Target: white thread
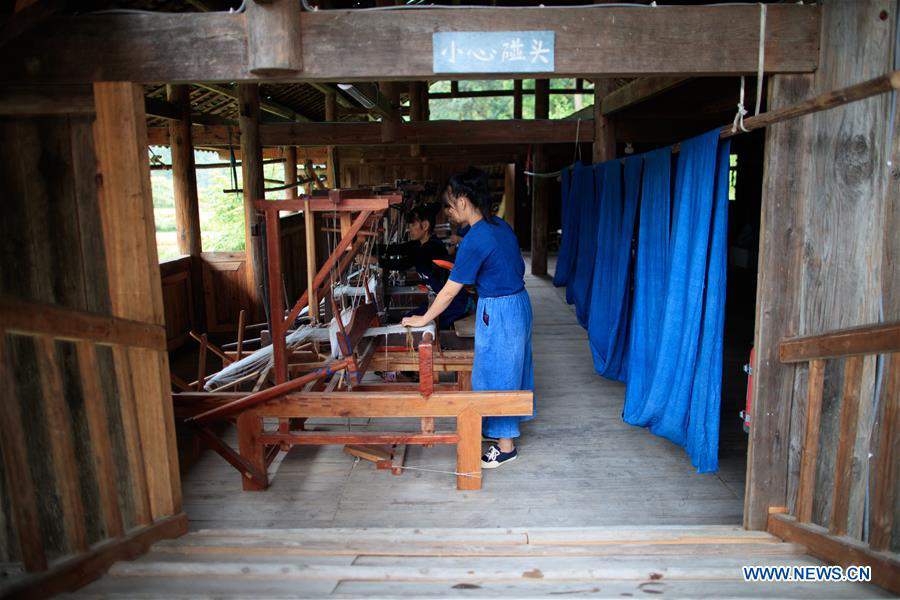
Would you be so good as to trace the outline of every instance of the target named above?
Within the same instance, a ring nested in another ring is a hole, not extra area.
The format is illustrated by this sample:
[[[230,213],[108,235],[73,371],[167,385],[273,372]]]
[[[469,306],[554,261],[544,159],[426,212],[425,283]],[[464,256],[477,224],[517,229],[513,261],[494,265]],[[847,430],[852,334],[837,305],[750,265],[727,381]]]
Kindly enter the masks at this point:
[[[760,2],[760,17],[759,36],[758,59],[756,98],[755,111],[755,115],[760,114],[761,104],[761,96],[764,70],[765,52],[766,19],[767,11],[766,4]]]
[[[461,472],[439,470],[413,466],[399,466],[391,468],[396,468],[421,471],[460,476],[477,478],[481,478],[481,474],[474,472],[465,473]]]
[[[739,128],[744,132],[748,132],[743,123],[743,117],[748,113],[744,106],[745,86],[745,77],[741,76],[740,92],[739,97],[739,101],[737,105],[737,112],[734,119],[731,131],[735,134]]]

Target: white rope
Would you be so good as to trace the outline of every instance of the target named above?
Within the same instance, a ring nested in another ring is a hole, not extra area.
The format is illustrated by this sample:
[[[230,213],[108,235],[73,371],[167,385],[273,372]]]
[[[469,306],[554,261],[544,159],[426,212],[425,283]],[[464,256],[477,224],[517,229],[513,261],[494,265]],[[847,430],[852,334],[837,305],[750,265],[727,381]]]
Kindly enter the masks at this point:
[[[744,132],[750,131],[744,127],[743,118],[749,112],[744,108],[745,86],[745,77],[741,76],[739,101],[737,105],[737,112],[734,119],[731,131],[732,133],[736,133],[739,127]]]
[[[765,52],[766,26],[766,21],[767,9],[766,4],[760,2],[760,19],[759,32],[758,59],[757,79],[755,115],[759,115],[761,108],[761,96],[764,70]]]

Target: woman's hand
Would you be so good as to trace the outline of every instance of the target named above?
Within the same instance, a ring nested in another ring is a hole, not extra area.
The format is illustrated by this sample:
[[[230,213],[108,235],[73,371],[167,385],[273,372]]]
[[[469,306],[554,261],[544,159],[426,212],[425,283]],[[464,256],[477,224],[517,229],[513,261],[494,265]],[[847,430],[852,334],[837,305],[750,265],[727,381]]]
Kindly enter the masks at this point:
[[[423,316],[411,316],[402,318],[401,325],[408,327],[421,327],[425,326],[430,322]]]

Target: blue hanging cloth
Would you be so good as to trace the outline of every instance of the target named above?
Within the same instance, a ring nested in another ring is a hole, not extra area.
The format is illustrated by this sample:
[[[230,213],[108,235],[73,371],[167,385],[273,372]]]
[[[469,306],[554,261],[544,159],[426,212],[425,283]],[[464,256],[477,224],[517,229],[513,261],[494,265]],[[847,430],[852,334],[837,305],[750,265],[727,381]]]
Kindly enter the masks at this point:
[[[632,425],[647,425],[641,419],[646,398],[646,389],[649,384],[657,357],[657,347],[661,328],[665,298],[670,219],[671,185],[671,147],[667,147],[644,154],[642,185],[634,274],[634,286],[631,321],[629,336],[628,373],[623,419]]]
[[[573,200],[571,192],[572,174],[572,167],[568,167],[561,170],[561,184],[562,234],[559,252],[553,279],[554,286],[559,287],[567,284],[573,264],[574,256],[574,248],[577,242],[577,226],[578,222],[573,207]]]
[[[718,129],[682,143],[677,165],[674,204],[674,216],[667,259],[666,291],[655,362],[644,374],[650,375],[642,408],[634,423],[650,427],[650,431],[684,447],[699,472],[717,471],[719,412],[721,398],[722,344],[724,316],[725,268],[729,152],[730,144],[726,142],[719,146]]]
[[[624,186],[622,181],[623,169],[619,160],[603,163],[603,187],[600,193],[600,218],[598,233],[598,243],[591,294],[591,304],[588,330],[595,370],[604,377],[624,381],[626,377],[626,361],[630,303],[631,247],[641,182],[642,156],[626,158],[624,169]]]
[[[595,172],[595,167],[576,165],[573,173],[572,188],[573,210],[577,205],[578,231],[577,243],[575,247],[574,268],[570,275],[567,287],[567,302],[574,303],[578,320],[583,327],[587,327],[591,287],[597,241],[596,236],[598,220],[597,211],[597,195],[595,187],[595,180],[600,174]]]

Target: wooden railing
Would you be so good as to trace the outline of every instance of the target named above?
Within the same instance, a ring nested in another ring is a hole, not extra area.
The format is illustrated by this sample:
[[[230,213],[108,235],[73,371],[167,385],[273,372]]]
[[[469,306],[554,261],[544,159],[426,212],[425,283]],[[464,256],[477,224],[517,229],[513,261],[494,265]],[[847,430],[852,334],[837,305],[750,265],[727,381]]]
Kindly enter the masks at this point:
[[[781,507],[769,509],[768,531],[783,539],[806,545],[810,554],[840,565],[868,565],[872,567],[872,582],[900,594],[900,555],[890,552],[898,473],[896,453],[900,440],[900,322],[835,331],[817,336],[787,339],[780,343],[780,360],[784,363],[809,363],[806,409],[806,424],[801,453],[799,480],[794,515]],[[865,541],[849,536],[851,508],[850,504],[853,449],[856,443],[865,356],[887,354],[880,389],[880,421],[871,464],[870,476],[872,493],[869,510],[869,534]],[[834,463],[834,484],[831,493],[831,515],[826,528],[812,522],[814,497],[826,364],[827,360],[844,360],[844,374],[837,445]]]

